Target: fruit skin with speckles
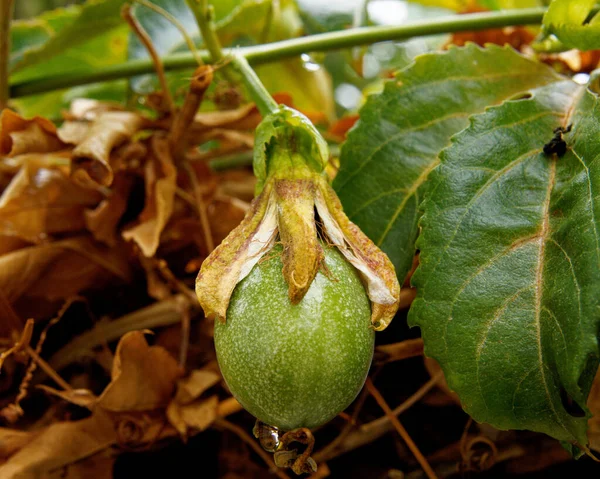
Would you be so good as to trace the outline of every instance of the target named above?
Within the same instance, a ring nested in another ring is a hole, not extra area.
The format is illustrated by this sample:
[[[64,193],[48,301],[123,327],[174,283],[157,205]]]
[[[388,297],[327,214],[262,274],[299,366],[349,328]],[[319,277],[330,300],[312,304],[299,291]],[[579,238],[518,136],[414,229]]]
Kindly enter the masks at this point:
[[[328,273],[319,272],[304,298],[295,306],[288,300],[288,288],[282,273],[281,246],[276,246],[267,255],[236,288],[228,308],[226,323],[215,322],[215,347],[222,374],[233,395],[249,412],[262,421],[283,430],[290,430],[301,427],[313,428],[329,421],[348,406],[355,398],[364,384],[373,355],[375,331],[370,327],[370,302],[356,270],[345,259],[337,249],[323,245]]]

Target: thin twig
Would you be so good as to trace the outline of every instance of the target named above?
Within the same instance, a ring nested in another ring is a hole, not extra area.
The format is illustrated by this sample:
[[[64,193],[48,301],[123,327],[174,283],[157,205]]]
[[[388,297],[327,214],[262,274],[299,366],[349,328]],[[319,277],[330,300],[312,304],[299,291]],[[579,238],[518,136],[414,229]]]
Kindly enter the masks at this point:
[[[424,397],[432,388],[442,380],[443,376],[443,372],[441,370],[433,376],[414,393],[398,406],[392,410],[392,414],[396,417],[405,412]],[[386,415],[367,424],[366,426],[376,428],[382,424],[389,422],[390,418]]]
[[[405,442],[427,475],[429,479],[437,479],[437,476],[406,430],[394,414],[381,394],[375,387],[370,378],[367,378],[365,385],[371,394],[388,417],[390,421],[394,426],[396,430]]]
[[[197,61],[198,65],[202,65],[204,63],[193,41],[182,24],[172,15],[167,11],[159,6],[147,0],[132,0],[135,2],[153,11],[166,19],[177,28],[187,45],[190,51]]]
[[[191,317],[189,307],[187,307],[180,312],[182,317],[180,334],[181,336],[180,344],[179,361],[179,365],[184,369],[186,362],[188,353],[191,324]]]
[[[150,37],[143,27],[133,15],[131,11],[131,5],[125,4],[121,10],[121,15],[128,24],[147,50],[155,66],[156,73],[163,92],[163,97],[166,102],[168,110],[173,116],[175,112],[175,106],[166,80],[164,66],[160,56],[156,50]]]
[[[0,112],[7,106],[10,94],[9,89],[9,68],[10,46],[10,25],[13,14],[14,6],[14,0],[0,0]]]
[[[342,439],[337,438],[330,444],[315,454],[315,461],[320,462],[332,459],[376,440],[388,432],[391,428],[388,416],[384,416],[359,427],[353,431],[347,425],[340,435]],[[394,415],[398,415],[404,412],[421,399],[440,381],[442,374],[434,376],[401,404],[393,410]],[[363,394],[368,393],[367,389],[363,389]]]
[[[181,295],[176,295],[171,299],[159,302],[138,310],[114,320],[100,322],[91,330],[77,337],[52,356],[49,361],[50,366],[56,370],[60,370],[84,356],[90,353],[93,348],[118,339],[129,331],[149,329],[177,324],[181,321],[181,304],[189,301]]]
[[[195,171],[188,161],[184,161],[184,167],[190,180],[196,202],[196,206],[201,224],[206,247],[208,253],[212,252],[215,247],[206,205],[202,195]]]
[[[282,479],[289,479],[289,476],[276,466],[270,455],[262,449],[258,443],[242,428],[222,418],[217,418],[214,423],[215,425],[231,431],[246,443],[262,458],[269,467],[269,469]]]
[[[42,370],[57,384],[66,391],[71,391],[72,387],[50,366],[47,362],[40,357],[38,353],[29,346],[28,345],[25,349],[26,352],[39,367]]]

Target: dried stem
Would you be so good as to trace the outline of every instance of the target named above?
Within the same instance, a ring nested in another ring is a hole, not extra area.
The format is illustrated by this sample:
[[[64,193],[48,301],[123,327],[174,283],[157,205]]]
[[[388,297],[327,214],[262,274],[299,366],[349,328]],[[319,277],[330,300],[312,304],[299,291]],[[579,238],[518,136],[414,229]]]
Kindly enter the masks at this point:
[[[443,377],[443,373],[441,370],[432,377],[432,378],[423,385],[414,393],[402,403],[394,409],[392,410],[392,414],[396,417],[403,413],[423,398],[434,386],[440,382]],[[365,426],[376,428],[385,423],[389,423],[390,419],[387,415],[374,421]]]
[[[212,252],[215,247],[206,205],[203,198],[202,192],[198,183],[196,174],[192,166],[185,160],[184,165],[192,186],[196,202],[196,206],[201,224],[206,247],[208,253]]]
[[[387,415],[359,427],[353,431],[351,425],[347,425],[340,435],[331,443],[320,451],[315,454],[315,459],[319,462],[323,462],[339,456],[376,440],[391,430],[390,420]],[[441,378],[443,374],[439,374],[440,378],[435,376],[422,386],[412,395],[392,411],[396,415],[403,413],[424,397]],[[364,389],[363,394],[369,393],[367,389]],[[361,395],[359,400],[364,400]]]
[[[176,324],[181,321],[181,304],[189,304],[186,298],[180,294],[168,300],[158,302],[112,321],[99,322],[93,329],[77,337],[52,356],[48,362],[53,369],[59,370],[76,361],[89,353],[95,347],[118,339],[129,331],[148,329]]]
[[[377,346],[374,361],[377,363],[387,363],[402,360],[413,357],[421,356],[423,353],[423,341],[420,337],[416,339],[411,339],[387,345]]]
[[[163,98],[166,102],[168,111],[173,115],[175,112],[175,106],[166,80],[164,66],[161,58],[155,48],[152,40],[143,27],[132,14],[131,9],[131,5],[125,4],[120,11],[123,18],[128,24],[147,50],[155,66],[156,73],[158,77],[163,93]]]
[[[437,476],[408,433],[394,414],[381,394],[375,387],[370,378],[367,378],[366,387],[385,413],[396,430],[405,442],[427,475],[429,479],[437,479]]]
[[[13,14],[14,6],[14,0],[0,0],[0,111],[7,107],[9,96],[9,67],[10,45],[10,25]]]
[[[57,384],[66,391],[72,390],[71,386],[44,360],[40,357],[38,353],[29,346],[28,345],[25,349],[26,352],[39,367],[42,370]]]
[[[185,159],[183,154],[187,148],[187,144],[185,140],[185,135],[192,123],[205,94],[213,79],[213,67],[206,65],[201,65],[194,72],[190,82],[190,86],[181,109],[175,117],[169,131],[169,139],[171,150],[176,162],[180,164]]]
[[[235,434],[252,448],[264,461],[268,465],[270,470],[276,474],[280,479],[289,479],[289,476],[277,467],[273,461],[270,455],[261,448],[258,442],[255,441],[244,429],[224,419],[220,418],[213,423],[218,427],[229,430]]]

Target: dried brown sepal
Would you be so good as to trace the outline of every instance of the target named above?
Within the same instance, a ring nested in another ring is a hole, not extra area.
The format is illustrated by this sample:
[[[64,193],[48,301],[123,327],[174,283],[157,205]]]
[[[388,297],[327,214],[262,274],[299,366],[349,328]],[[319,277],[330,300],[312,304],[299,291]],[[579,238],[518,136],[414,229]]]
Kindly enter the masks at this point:
[[[299,303],[307,292],[323,261],[324,255],[321,247],[318,241],[314,211],[315,186],[314,181],[306,179],[298,179],[294,180],[275,180],[275,192],[277,208],[277,219],[280,238],[283,245],[283,275],[288,287],[289,300],[294,304]]]
[[[389,259],[355,224],[350,221],[344,212],[339,199],[334,191],[324,178],[319,178],[316,199],[317,211],[323,224],[324,231],[329,239],[361,274],[372,305],[371,321],[374,329],[380,331],[386,328],[393,318],[399,306],[400,296],[400,286],[393,265]]]
[[[275,207],[271,194],[273,186],[268,186],[253,201],[249,210],[242,221],[209,256],[203,263],[196,281],[196,293],[206,316],[210,318],[216,318],[224,322],[230,298],[237,283],[246,276],[265,253],[270,249],[274,242],[277,230]]]

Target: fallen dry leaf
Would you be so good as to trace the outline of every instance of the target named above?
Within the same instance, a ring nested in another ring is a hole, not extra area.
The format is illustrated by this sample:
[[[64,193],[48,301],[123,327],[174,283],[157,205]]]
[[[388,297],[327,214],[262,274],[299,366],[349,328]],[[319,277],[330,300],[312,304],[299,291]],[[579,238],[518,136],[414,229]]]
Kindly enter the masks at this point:
[[[87,236],[83,236],[25,248],[0,256],[0,287],[9,302],[13,304],[24,298],[65,299],[87,289],[102,286],[107,278],[119,278],[126,283],[130,277],[130,268],[126,258],[120,250],[107,248],[95,242]]]
[[[45,477],[49,473],[97,453],[117,442],[117,436],[113,422],[108,414],[98,411],[89,418],[73,422],[61,422],[53,424],[42,431],[17,452],[12,455],[0,468],[0,478],[5,479],[37,479]]]
[[[14,156],[26,153],[43,153],[55,151],[63,147],[63,143],[58,138],[56,128],[54,124],[45,118],[37,117],[28,120],[23,118],[16,113],[8,109],[4,109],[0,115],[0,156]]]
[[[212,396],[205,400],[195,401],[199,396],[207,390],[218,383],[221,380],[220,375],[212,371],[204,370],[194,370],[187,378],[179,380],[177,386],[177,392],[175,396],[168,406],[166,413],[170,423],[174,426],[181,436],[186,437],[189,429],[194,429],[199,431],[203,430],[212,424],[217,415],[217,410],[219,402],[217,396]]]
[[[91,232],[95,239],[110,246],[115,246],[118,241],[117,227],[120,220],[127,207],[130,192],[133,185],[133,177],[125,172],[116,174],[109,196],[105,199],[94,209],[85,211],[85,224],[88,230]]]
[[[92,207],[99,203],[103,196],[98,191],[82,187],[74,183],[68,175],[68,169],[57,165],[49,167],[45,165],[65,158],[30,154],[21,156],[22,166],[0,197],[0,234],[18,237],[29,242],[38,243],[47,239],[49,235],[79,232],[85,229],[85,220],[84,215],[86,208]]]
[[[133,331],[123,336],[117,347],[112,373],[112,381],[99,398],[97,405],[103,409],[114,412],[151,410],[166,406],[169,402],[175,390],[176,381],[181,377],[182,371],[175,360],[164,348],[157,346],[149,346],[142,331]]]
[[[162,232],[172,214],[176,189],[177,171],[173,163],[168,143],[164,138],[152,137],[152,149],[153,157],[146,163],[145,168],[146,200],[144,209],[140,215],[138,224],[122,233],[123,239],[135,241],[144,255],[150,257],[154,255],[159,245]]]
[[[58,133],[60,138],[69,143],[77,143],[73,151],[72,174],[77,177],[79,170],[83,170],[93,181],[105,186],[111,185],[114,177],[113,168],[110,162],[111,151],[133,137],[145,124],[145,120],[141,115],[131,112],[120,112],[111,111],[102,113],[89,125],[85,133],[82,127],[69,124],[61,128]]]

